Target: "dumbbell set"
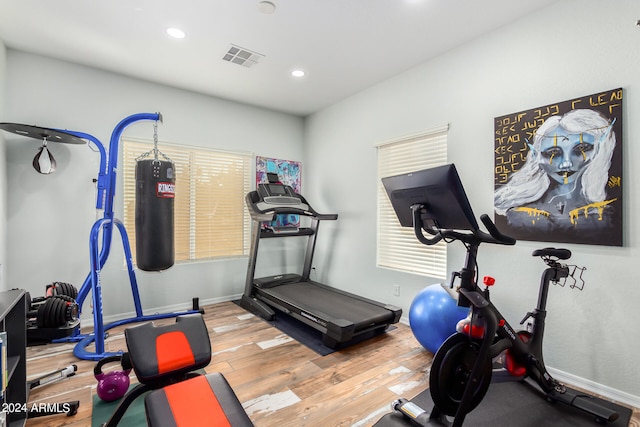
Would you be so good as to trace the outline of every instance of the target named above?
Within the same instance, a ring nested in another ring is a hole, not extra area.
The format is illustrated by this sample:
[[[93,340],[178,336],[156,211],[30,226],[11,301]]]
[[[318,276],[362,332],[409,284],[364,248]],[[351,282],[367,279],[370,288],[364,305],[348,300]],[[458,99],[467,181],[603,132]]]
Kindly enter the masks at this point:
[[[38,341],[36,342],[48,341],[65,336],[70,335],[75,327],[79,327],[79,321],[78,317],[79,309],[76,299],[78,292],[75,286],[71,284],[62,282],[54,282],[46,286],[45,296],[31,298],[29,292],[26,293],[26,299],[27,311],[26,315],[27,333],[28,341]]]
[[[60,282],[55,282],[48,285],[46,289],[46,296],[33,298],[33,300],[27,292],[27,322],[28,326],[35,326],[39,328],[52,328],[64,325],[68,322],[72,322],[76,320],[78,315],[78,306],[75,300],[77,296],[77,289],[71,284]]]

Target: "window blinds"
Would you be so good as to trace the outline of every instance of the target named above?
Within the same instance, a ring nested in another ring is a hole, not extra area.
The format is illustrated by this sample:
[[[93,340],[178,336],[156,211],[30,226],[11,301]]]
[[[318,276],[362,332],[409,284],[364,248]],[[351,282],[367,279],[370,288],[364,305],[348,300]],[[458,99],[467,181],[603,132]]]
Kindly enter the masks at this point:
[[[253,155],[249,154],[218,151],[210,149],[161,143],[158,149],[174,162],[176,177],[176,192],[174,204],[175,261],[183,261],[247,255],[249,246],[250,218],[245,206],[244,197],[250,191],[251,183]],[[152,149],[154,145],[147,141],[123,140],[123,172],[124,224],[128,230],[135,230],[135,170],[136,158]],[[135,261],[135,232],[129,231],[129,236]]]
[[[443,279],[447,278],[446,243],[442,241],[432,246],[425,246],[416,239],[412,228],[401,227],[381,181],[382,178],[425,169],[446,164],[447,160],[447,140],[448,124],[418,135],[387,142],[377,145],[378,181],[378,227],[377,266]]]

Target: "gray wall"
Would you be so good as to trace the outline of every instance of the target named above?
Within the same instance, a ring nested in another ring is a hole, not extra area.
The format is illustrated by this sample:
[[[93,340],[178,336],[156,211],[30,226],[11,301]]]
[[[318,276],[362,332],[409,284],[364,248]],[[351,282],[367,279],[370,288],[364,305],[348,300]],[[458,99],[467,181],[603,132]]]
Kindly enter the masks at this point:
[[[302,161],[303,122],[301,118],[145,82],[89,68],[9,49],[7,62],[9,87],[6,102],[7,107],[6,121],[79,131],[91,134],[107,145],[113,128],[124,117],[141,112],[161,112],[165,121],[158,126],[159,141],[250,152],[261,155]],[[30,165],[40,142],[7,134],[8,218],[9,270],[7,281],[10,287],[23,287],[34,296],[43,295],[46,284],[55,280],[70,282],[80,287],[89,271],[89,232],[96,218],[94,179],[97,173],[99,156],[86,146],[49,144],[58,162],[58,169],[52,175],[38,175]],[[189,308],[192,297],[198,296],[205,303],[232,299],[242,293],[247,263],[246,256],[206,262],[179,264],[161,273],[137,272],[143,308],[148,315],[157,308]],[[112,251],[102,275],[105,320],[128,317],[134,310],[118,234],[114,232]],[[138,122],[126,128],[124,136],[153,140],[153,128],[151,122]],[[296,262],[289,251],[277,248],[275,266]],[[116,188],[115,216],[122,218],[121,181]],[[83,312],[83,325],[92,322],[88,297]]]
[[[640,407],[640,374],[634,361],[640,349],[635,330],[640,318],[636,307],[640,291],[632,271],[639,256],[639,232],[636,222],[639,170],[632,167],[640,157],[637,148],[640,67],[639,32],[634,23],[640,16],[640,6],[634,0],[561,0],[556,5],[494,32],[362,92],[304,120],[290,116],[165,87],[16,51],[0,52],[0,86],[6,83],[3,120],[78,130],[90,133],[107,142],[114,125],[124,116],[143,111],[162,111],[166,121],[159,129],[161,141],[252,151],[257,154],[303,161],[303,190],[318,211],[340,213],[338,222],[323,224],[317,250],[315,278],[341,288],[403,307],[407,314],[413,297],[434,279],[375,268],[376,158],[374,144],[449,123],[449,160],[457,164],[476,214],[493,211],[493,117],[622,86],[624,90],[624,161],[625,245],[621,248],[569,244],[575,263],[588,266],[585,291],[552,288],[545,348],[547,361],[561,376]],[[5,136],[7,149],[7,262],[5,287],[21,287],[40,295],[45,284],[58,279],[80,284],[88,272],[88,232],[95,218],[93,178],[97,169],[97,156],[85,147],[57,147],[58,173],[48,177],[38,176],[29,166],[38,144]],[[144,308],[167,307],[199,295],[204,301],[226,300],[242,292],[247,259],[240,258],[175,266],[163,273],[138,273]],[[540,243],[520,242],[513,248],[483,246],[479,258],[481,273],[493,275],[498,281],[492,296],[505,315],[515,323],[534,305],[541,265],[529,255]],[[116,243],[103,278],[105,315],[114,319],[132,311],[122,256]],[[448,258],[449,271],[462,265],[463,248],[451,245]],[[126,136],[151,138],[151,125],[141,123],[128,128]],[[280,257],[280,264],[294,264],[290,249],[266,248]],[[399,298],[392,295],[393,284],[402,286]],[[0,212],[0,238],[4,222]],[[122,204],[116,199],[116,216]]]
[[[438,282],[433,279],[376,268],[376,152],[373,144],[423,131],[445,123],[450,123],[448,159],[456,164],[476,214],[492,213],[493,193],[493,117],[619,87],[624,87],[624,248],[583,245],[565,245],[574,252],[572,262],[588,267],[584,292],[555,287],[551,290],[545,350],[545,362],[568,377],[635,402],[640,402],[640,371],[635,367],[640,348],[636,327],[640,322],[638,306],[640,287],[634,273],[640,254],[640,232],[637,225],[638,192],[640,152],[636,149],[640,127],[637,119],[640,103],[640,31],[634,24],[640,16],[640,4],[634,0],[603,2],[596,0],[565,0],[377,85],[307,118],[305,129],[305,158],[314,160],[305,168],[308,198],[315,201],[317,208],[337,209],[340,215],[338,223],[326,226],[318,245],[317,265],[321,265],[327,281],[339,287],[404,307],[406,316],[412,299],[424,286]],[[533,249],[550,245],[521,241],[514,247],[481,247],[479,261],[480,275],[492,275],[498,280],[492,295],[504,315],[516,324],[535,304],[542,263],[530,255]],[[461,268],[464,252],[462,245],[449,245],[448,271]],[[392,295],[392,284],[402,286],[399,298]]]

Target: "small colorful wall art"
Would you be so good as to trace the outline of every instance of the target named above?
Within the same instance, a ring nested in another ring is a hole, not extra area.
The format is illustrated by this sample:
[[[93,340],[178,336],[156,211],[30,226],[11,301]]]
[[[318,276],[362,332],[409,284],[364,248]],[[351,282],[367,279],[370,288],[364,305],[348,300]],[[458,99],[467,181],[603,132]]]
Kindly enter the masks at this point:
[[[622,132],[623,90],[619,88],[495,118],[495,188],[494,199],[495,221],[500,230],[516,239],[551,242],[622,246],[622,202]]]
[[[262,183],[268,182],[267,173],[276,173],[281,183],[291,186],[296,193],[301,193],[301,162],[271,158],[266,157],[256,156],[256,185]],[[280,227],[298,227],[300,223],[300,219],[298,215],[289,214],[291,215],[279,215],[275,221],[270,225]]]

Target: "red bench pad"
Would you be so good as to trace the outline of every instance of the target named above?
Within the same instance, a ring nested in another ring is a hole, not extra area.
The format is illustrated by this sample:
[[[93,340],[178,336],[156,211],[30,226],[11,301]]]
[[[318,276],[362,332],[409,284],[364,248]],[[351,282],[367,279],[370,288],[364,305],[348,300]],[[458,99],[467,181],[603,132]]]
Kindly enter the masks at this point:
[[[253,425],[222,373],[213,373],[195,377],[163,388],[152,392],[145,397],[145,410],[149,427],[191,427],[200,426],[239,427],[249,427]]]

